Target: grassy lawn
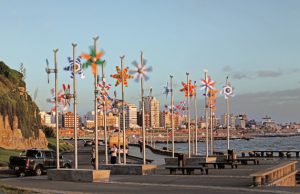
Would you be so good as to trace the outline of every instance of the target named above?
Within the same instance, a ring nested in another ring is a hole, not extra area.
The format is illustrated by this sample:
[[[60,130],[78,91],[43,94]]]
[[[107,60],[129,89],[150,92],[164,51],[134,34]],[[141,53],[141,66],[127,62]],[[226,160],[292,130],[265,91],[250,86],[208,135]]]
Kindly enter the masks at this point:
[[[70,151],[74,150],[74,146],[70,143],[63,140],[60,140],[60,151]],[[48,142],[48,148],[53,150],[56,151],[56,138],[47,138]]]
[[[0,149],[0,166],[4,164],[5,164],[5,166],[7,165],[9,161],[9,157],[13,155],[18,155],[23,151],[17,150],[9,150],[1,148]]]

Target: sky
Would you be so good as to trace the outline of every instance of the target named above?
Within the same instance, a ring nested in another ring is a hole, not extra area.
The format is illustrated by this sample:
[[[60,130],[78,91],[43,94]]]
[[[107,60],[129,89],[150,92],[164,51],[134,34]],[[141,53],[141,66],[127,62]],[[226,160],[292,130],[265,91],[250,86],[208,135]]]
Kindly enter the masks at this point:
[[[230,110],[235,114],[247,114],[249,118],[259,120],[266,115],[270,116],[277,122],[300,122],[300,12],[300,1],[296,0],[165,0],[154,0],[74,1],[0,0],[0,24],[1,28],[0,41],[0,59],[12,68],[19,69],[20,63],[25,64],[27,89],[31,95],[38,88],[38,94],[35,100],[41,110],[50,110],[51,105],[46,102],[47,98],[51,97],[50,89],[54,87],[54,75],[50,75],[50,81],[48,85],[45,70],[46,64],[45,59],[49,59],[50,67],[54,67],[54,60],[53,49],[58,48],[58,68],[59,85],[72,83],[68,72],[63,71],[63,67],[68,65],[67,57],[72,55],[72,43],[77,43],[76,56],[89,51],[89,46],[93,44],[93,37],[100,36],[97,47],[105,51],[104,58],[107,62],[105,69],[107,82],[114,85],[115,81],[109,77],[115,70],[115,66],[120,64],[120,56],[125,55],[124,65],[132,68],[132,61],[139,59],[142,50],[148,66],[152,66],[153,71],[148,74],[150,78],[145,84],[145,94],[147,95],[150,87],[153,87],[153,95],[159,99],[162,106],[170,101],[170,97],[166,98],[162,93],[163,87],[169,79],[169,74],[174,76],[175,103],[185,99],[183,93],[179,92],[181,85],[181,81],[186,81],[186,72],[190,72],[190,79],[196,80],[200,86],[200,81],[204,76],[203,69],[208,69],[208,73],[216,82],[216,88],[221,90],[227,75],[235,90],[235,95],[230,101]],[[86,78],[82,80],[77,78],[78,110],[81,115],[93,109],[93,77],[90,69],[85,69]],[[125,90],[125,100],[137,104],[140,97],[140,84],[130,80],[129,85]],[[217,105],[217,114],[221,116],[226,110],[224,98],[220,94]],[[198,110],[203,116],[204,99],[203,95],[198,95]],[[121,88],[112,87],[111,92],[116,90],[119,98]],[[204,93],[198,89],[199,94]]]

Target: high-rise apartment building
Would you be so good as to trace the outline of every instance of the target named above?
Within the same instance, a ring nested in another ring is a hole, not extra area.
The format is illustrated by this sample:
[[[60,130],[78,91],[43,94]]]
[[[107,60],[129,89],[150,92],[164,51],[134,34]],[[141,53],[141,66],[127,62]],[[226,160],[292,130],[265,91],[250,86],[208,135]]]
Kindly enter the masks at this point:
[[[75,118],[73,112],[67,112],[63,114],[62,117],[62,127],[67,128],[74,128],[74,122]],[[76,119],[77,127],[81,126],[79,124],[79,117],[77,114],[77,121]]]
[[[147,112],[150,116],[150,126],[148,126],[152,128],[156,128],[160,127],[160,121],[159,123],[160,115],[160,103],[156,98],[151,96],[147,96],[144,101],[145,115]]]

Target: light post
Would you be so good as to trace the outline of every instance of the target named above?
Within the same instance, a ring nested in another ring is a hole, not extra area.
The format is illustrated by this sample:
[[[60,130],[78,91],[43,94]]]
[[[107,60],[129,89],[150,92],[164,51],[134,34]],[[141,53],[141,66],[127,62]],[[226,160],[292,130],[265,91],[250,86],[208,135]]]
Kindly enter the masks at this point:
[[[57,59],[57,55],[58,49],[55,49],[53,50],[54,54],[54,63],[55,67],[54,69],[50,69],[49,67],[48,60],[46,60],[47,64],[46,72],[48,75],[48,84],[49,82],[49,75],[52,73],[56,74],[55,75],[55,100],[56,122],[56,162],[56,168],[58,169],[60,168],[59,159],[60,159],[59,156],[59,136],[58,119],[58,76]]]
[[[208,157],[208,125],[207,118],[208,120],[207,101],[207,95],[208,89],[209,88],[205,87],[205,117],[206,133],[206,157]],[[204,71],[204,77],[206,78],[204,78],[207,83],[208,80],[208,76],[207,78],[208,71],[206,68]]]
[[[124,99],[125,99],[124,94],[124,79],[125,81],[124,76],[124,58],[125,56],[124,55],[120,57],[121,61],[121,68],[122,76],[121,74],[122,84],[121,82],[122,86],[122,116],[123,114],[122,118],[123,120],[122,124],[123,136],[123,160],[125,165],[127,163],[126,158],[126,133],[125,120]]]
[[[98,71],[96,71],[94,75],[94,81],[95,85],[94,92],[94,103],[95,119],[95,170],[98,170],[99,162],[98,140],[98,114],[97,99],[98,91],[97,87],[98,83]],[[99,38],[99,36],[93,38],[94,42],[94,51],[96,54],[97,50],[96,45],[97,41]]]
[[[145,62],[143,58],[143,52],[141,52],[141,58],[140,56],[141,62],[139,66],[135,60],[133,63],[133,65],[137,68],[134,70],[129,71],[133,74],[136,74],[136,76],[135,80],[137,81],[141,81],[141,97],[142,115],[142,124],[143,142],[143,164],[146,164],[146,155],[145,134],[146,136],[145,124],[144,103],[144,85],[143,87],[144,81],[144,77],[147,81],[148,77],[146,74],[148,72],[152,71],[152,67],[145,68]]]
[[[197,92],[195,88],[194,100],[195,110],[195,154],[198,155],[197,143],[198,139],[198,125],[197,116],[198,118],[197,114],[198,110],[197,112]],[[194,85],[196,86],[196,81],[194,81]]]
[[[172,136],[172,156],[174,159],[174,148],[175,150],[174,146],[175,148],[174,143],[174,105],[173,90],[173,77],[174,76],[170,75],[170,84],[171,100],[171,120]]]
[[[187,80],[187,95],[188,93],[187,98],[187,112],[188,128],[188,157],[191,157],[191,138],[190,123],[190,111],[189,106],[190,90],[189,92],[190,88],[189,77],[189,73],[186,72]]]
[[[76,78],[75,74],[76,60],[75,62],[76,58],[75,56],[76,48],[77,44],[73,43],[72,42],[73,50],[73,98],[74,118],[74,151],[75,164],[74,168],[77,169],[78,167],[78,153],[77,146],[78,148],[77,141],[77,115],[76,92]]]

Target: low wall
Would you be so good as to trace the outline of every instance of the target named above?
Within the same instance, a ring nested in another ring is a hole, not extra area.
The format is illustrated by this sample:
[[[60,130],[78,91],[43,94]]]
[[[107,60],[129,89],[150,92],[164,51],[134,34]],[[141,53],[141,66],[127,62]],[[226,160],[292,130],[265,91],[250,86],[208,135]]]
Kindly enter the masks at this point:
[[[157,165],[153,165],[145,164],[147,165],[139,164],[125,164],[127,165],[121,164],[117,164],[111,165],[113,164],[109,164],[107,165],[100,165],[99,168],[103,170],[110,170],[110,173],[113,175],[145,175],[154,174],[156,173]]]
[[[297,161],[289,161],[261,171],[255,173],[250,175],[251,176],[253,177],[253,182],[254,186],[296,186],[296,176],[297,172],[296,167]]]
[[[108,182],[109,180],[110,174],[110,170],[101,170],[83,169],[52,169],[47,171],[47,175],[49,180],[60,181],[66,181],[85,182]]]

